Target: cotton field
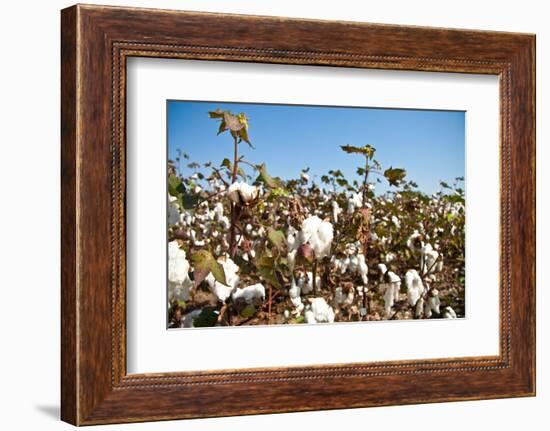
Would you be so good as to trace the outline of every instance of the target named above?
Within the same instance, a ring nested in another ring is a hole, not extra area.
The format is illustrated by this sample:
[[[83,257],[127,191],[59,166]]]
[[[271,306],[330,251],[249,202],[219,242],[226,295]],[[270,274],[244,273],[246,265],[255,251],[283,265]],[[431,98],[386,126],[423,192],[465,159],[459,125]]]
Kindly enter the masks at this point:
[[[413,178],[407,178],[406,167],[382,167],[376,158],[376,148],[370,145],[358,146],[344,145],[338,149],[357,161],[357,175],[348,179],[338,169],[327,169],[326,173],[314,176],[306,166],[291,179],[278,178],[269,174],[269,160],[247,160],[238,153],[241,145],[250,145],[247,115],[218,110],[210,113],[214,135],[217,127],[219,136],[214,138],[227,147],[227,158],[200,164],[194,161],[183,151],[168,164],[168,280],[167,299],[169,328],[278,324],[309,324],[389,320],[455,318],[464,317],[465,279],[464,229],[465,217],[463,178],[441,183],[440,191],[429,196],[418,190]],[[382,184],[389,184],[388,192],[376,193]]]

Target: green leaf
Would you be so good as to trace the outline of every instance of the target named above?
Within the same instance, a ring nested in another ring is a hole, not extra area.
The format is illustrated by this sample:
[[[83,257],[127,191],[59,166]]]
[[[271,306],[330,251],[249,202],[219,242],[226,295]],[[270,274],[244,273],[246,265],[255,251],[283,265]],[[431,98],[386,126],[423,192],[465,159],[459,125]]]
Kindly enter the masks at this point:
[[[295,322],[296,324],[300,324],[305,322],[305,320],[304,316],[300,316],[302,315],[296,317]]]
[[[223,267],[208,250],[200,250],[192,255],[191,259],[193,263],[194,271],[194,283],[196,288],[211,272],[215,279],[215,280],[227,286],[227,284]]]
[[[277,274],[275,258],[263,252],[256,260],[256,267],[259,274],[266,282],[277,288],[282,288],[281,282],[282,276],[279,274]]]
[[[280,179],[272,177],[267,173],[267,169],[265,164],[261,164],[258,169],[259,171],[259,175],[257,179],[256,178],[256,182],[262,182],[268,187],[273,189],[276,188],[280,188],[282,187],[282,183]]]
[[[342,178],[337,178],[339,179],[336,179],[337,184],[342,187],[346,187],[348,185],[348,181]]]
[[[226,278],[225,277],[225,273],[222,265],[214,259],[211,265],[211,271],[216,281],[227,286]]]
[[[168,178],[168,190],[169,194],[177,198],[180,194],[185,192],[185,187],[180,177],[179,177],[175,175],[170,175]]]
[[[216,325],[218,318],[218,314],[214,308],[210,307],[204,307],[199,315],[193,321],[193,327],[211,327]]]
[[[231,171],[232,169],[232,165],[229,159],[228,158],[224,158],[224,159],[220,165],[222,167],[224,167]]]
[[[217,134],[218,135],[222,133],[226,130],[227,130],[227,126],[225,121],[223,120],[222,120],[218,129]]]
[[[252,317],[255,313],[256,312],[256,308],[254,305],[250,304],[246,306],[240,313],[242,317],[248,318]]]
[[[370,160],[374,156],[375,150],[376,152],[375,148],[369,145],[366,145],[362,147],[358,147],[349,145],[343,145],[345,146],[341,146],[342,150],[349,154],[362,154],[369,158]]]
[[[406,171],[404,169],[398,168],[394,168],[390,167],[384,171],[384,175],[389,182],[390,185],[394,186],[398,186],[404,179],[406,175]]]
[[[271,191],[270,196],[273,196],[274,198],[289,197],[290,195],[289,191],[283,188],[276,188]]]
[[[220,109],[219,108],[215,111],[210,111],[209,113],[209,117],[212,118],[223,118],[224,116],[224,112]]]
[[[238,132],[238,134],[239,138],[244,141],[252,148],[254,148],[250,141],[247,128],[246,127],[242,129]]]
[[[276,230],[271,227],[268,228],[268,233],[267,235],[269,240],[277,249],[281,250],[286,244],[286,239],[284,233],[280,230]]]
[[[197,195],[183,194],[179,196],[178,201],[183,209],[192,209],[196,207],[199,201],[199,196]]]

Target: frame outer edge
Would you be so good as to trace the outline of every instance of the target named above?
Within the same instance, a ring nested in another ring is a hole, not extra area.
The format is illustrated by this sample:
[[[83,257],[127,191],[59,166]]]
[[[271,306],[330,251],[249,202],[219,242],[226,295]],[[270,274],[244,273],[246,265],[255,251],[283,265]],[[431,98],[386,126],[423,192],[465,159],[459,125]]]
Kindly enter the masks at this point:
[[[97,283],[97,279],[85,273],[91,266],[87,258],[93,255],[96,243],[85,219],[95,212],[86,205],[85,193],[93,191],[94,182],[87,177],[91,171],[88,165],[83,163],[87,154],[104,169],[104,156],[98,156],[98,151],[105,151],[106,147],[101,140],[101,146],[93,148],[88,145],[92,136],[103,140],[105,131],[95,133],[86,121],[92,121],[86,107],[91,102],[97,114],[104,119],[108,109],[101,93],[104,89],[95,86],[85,78],[93,72],[99,72],[98,80],[106,79],[106,65],[90,62],[89,42],[106,58],[106,50],[117,37],[112,29],[120,29],[120,21],[129,19],[123,10],[138,15],[149,10],[121,8],[109,10],[108,20],[99,20],[97,14],[103,7],[77,5],[62,11],[61,43],[62,47],[61,142],[62,243],[61,248],[62,275],[61,308],[62,314],[61,337],[62,344],[61,379],[61,419],[74,425],[127,422],[168,419],[315,410],[367,406],[364,402],[346,404],[334,403],[329,406],[320,406],[317,401],[291,409],[286,405],[257,406],[251,401],[249,407],[238,411],[223,409],[208,410],[207,405],[192,404],[186,412],[173,415],[147,413],[147,397],[165,397],[177,390],[179,403],[194,400],[205,394],[204,386],[195,386],[182,390],[168,387],[149,389],[135,387],[123,392],[117,377],[106,379],[107,357],[113,367],[113,355],[96,347],[106,348],[107,320],[102,321],[97,329],[79,325],[79,314],[82,314],[83,324],[90,311],[100,308],[100,315],[113,305],[106,297],[103,285],[92,293],[90,283]],[[529,240],[519,248],[527,253],[527,258],[535,256],[534,243],[535,220],[534,159],[535,150],[534,121],[534,36],[521,40],[525,35],[503,35],[508,46],[502,47],[509,59],[515,59],[515,70],[525,73],[520,78],[532,80],[517,87],[523,103],[512,101],[513,113],[522,108],[533,117],[522,119],[518,128],[512,126],[513,144],[518,146],[517,129],[527,130],[529,134],[520,141],[525,145],[524,154],[511,164],[530,170],[526,179],[512,174],[512,182],[524,184],[526,189],[518,201],[525,205],[527,221],[522,232]],[[534,395],[535,380],[534,262],[523,262],[521,266],[529,273],[521,284],[524,290],[513,295],[514,300],[526,305],[528,314],[522,320],[513,337],[517,341],[512,349],[514,366],[511,373],[500,373],[513,387],[507,391],[494,392],[498,385],[479,386],[481,391],[427,399],[422,397],[400,400],[397,404],[403,404]],[[254,385],[250,382],[226,382],[219,391],[230,395],[241,393],[242,384]],[[423,68],[425,59],[421,59],[411,67],[413,71]],[[319,397],[326,396],[324,388],[312,384]],[[395,404],[386,400],[382,402],[371,401],[368,406]],[[107,258],[93,259],[93,264],[104,266]],[[389,69],[397,68],[400,62],[389,63]],[[193,19],[196,15],[173,11]],[[280,19],[297,24],[302,20]],[[514,90],[518,75],[513,74]],[[280,18],[262,17],[267,20]],[[271,385],[264,381],[264,388]],[[519,342],[521,333],[525,339]]]
[[[60,415],[62,420],[74,425],[78,425],[78,374],[77,283],[76,243],[77,237],[77,141],[77,99],[78,87],[77,82],[78,42],[78,13],[77,6],[61,10],[61,166],[61,331],[61,404]]]

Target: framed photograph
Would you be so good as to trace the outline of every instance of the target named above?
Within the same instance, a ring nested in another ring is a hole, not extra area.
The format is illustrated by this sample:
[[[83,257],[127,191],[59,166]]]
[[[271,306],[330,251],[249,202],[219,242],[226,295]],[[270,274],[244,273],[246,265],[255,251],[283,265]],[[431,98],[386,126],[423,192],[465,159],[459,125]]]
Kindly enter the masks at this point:
[[[62,364],[61,419],[81,425],[527,396],[535,393],[535,35],[80,5],[62,10]]]

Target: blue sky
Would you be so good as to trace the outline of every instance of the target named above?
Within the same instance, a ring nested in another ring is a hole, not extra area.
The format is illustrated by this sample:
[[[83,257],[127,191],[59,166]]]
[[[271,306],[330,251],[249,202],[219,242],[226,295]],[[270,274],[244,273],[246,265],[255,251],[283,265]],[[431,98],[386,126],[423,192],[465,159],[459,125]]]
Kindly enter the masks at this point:
[[[226,132],[216,137],[218,122],[209,118],[208,112],[218,109],[229,110],[235,114],[244,112],[250,120],[249,137],[256,149],[252,149],[244,142],[239,145],[239,154],[254,164],[265,162],[271,175],[285,179],[298,177],[302,168],[311,167],[310,176],[320,182],[320,176],[332,169],[340,169],[349,180],[357,178],[356,169],[362,162],[362,157],[344,153],[339,145],[361,146],[367,144],[376,147],[376,157],[384,169],[390,166],[406,169],[408,179],[415,181],[423,192],[432,193],[439,190],[439,180],[450,182],[456,177],[465,175],[465,113],[461,111],[442,111],[360,108],[206,102],[167,101],[168,121],[167,129],[169,157],[175,158],[177,148],[186,152],[192,161],[203,162],[211,161],[218,166],[225,157],[232,159],[232,137]],[[376,187],[378,193],[386,191],[385,181]],[[183,175],[190,174],[190,170],[184,170]]]

